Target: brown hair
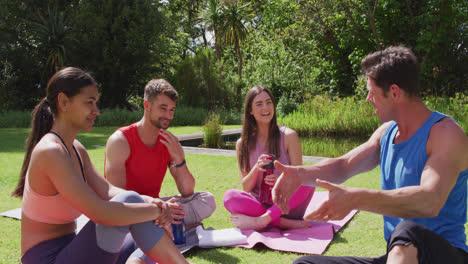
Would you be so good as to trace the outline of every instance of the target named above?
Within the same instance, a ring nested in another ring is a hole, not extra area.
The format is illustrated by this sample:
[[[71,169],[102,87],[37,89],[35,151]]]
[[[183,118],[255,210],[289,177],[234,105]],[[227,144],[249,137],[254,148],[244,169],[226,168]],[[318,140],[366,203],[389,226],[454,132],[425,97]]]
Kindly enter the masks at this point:
[[[178,101],[178,92],[174,89],[172,85],[164,79],[154,79],[150,81],[149,81],[145,87],[144,92],[144,100],[150,101],[155,98],[160,94],[163,94],[167,96],[174,101]]]
[[[408,96],[413,97],[419,97],[419,65],[416,57],[410,49],[403,46],[390,46],[384,50],[375,52],[368,55],[361,61],[361,65],[364,72],[367,76],[373,79],[376,85],[382,88],[385,96],[386,96],[390,86],[394,84],[398,85],[401,89],[405,91]]]
[[[72,97],[80,93],[81,88],[92,85],[97,86],[95,81],[90,74],[80,69],[71,67],[67,67],[55,73],[50,79],[47,86],[46,97],[41,100],[35,107],[32,113],[31,130],[25,146],[25,156],[17,186],[12,193],[12,196],[17,197],[22,197],[24,188],[26,173],[28,169],[31,157],[32,150],[45,134],[49,132],[53,124],[54,116],[58,115],[57,98],[60,93],[63,93],[69,97]]]
[[[256,143],[256,138],[257,124],[254,116],[249,113],[252,111],[252,105],[254,98],[262,92],[266,92],[270,97],[273,103],[274,109],[274,114],[269,127],[269,134],[267,143],[269,147],[269,153],[274,155],[279,159],[280,151],[280,132],[277,124],[276,109],[276,105],[274,99],[270,90],[262,85],[257,85],[249,90],[246,96],[244,107],[244,117],[240,145],[240,166],[242,170],[247,171],[251,169],[249,164],[250,152],[254,147]]]

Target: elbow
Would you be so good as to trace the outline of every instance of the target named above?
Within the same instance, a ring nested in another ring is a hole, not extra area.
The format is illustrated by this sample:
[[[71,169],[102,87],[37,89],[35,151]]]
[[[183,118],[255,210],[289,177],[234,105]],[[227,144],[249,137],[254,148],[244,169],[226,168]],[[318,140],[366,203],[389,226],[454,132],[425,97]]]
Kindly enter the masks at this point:
[[[251,192],[253,188],[253,186],[250,186],[252,185],[247,183],[243,181],[242,182],[242,190],[246,192]]]
[[[438,202],[440,201],[436,201],[429,199],[428,198],[428,202],[425,203],[420,206],[420,213],[419,213],[421,218],[430,218],[437,217],[442,209],[444,203]]]
[[[437,217],[439,214],[442,208],[443,207],[439,205],[434,203],[432,206],[428,206],[426,210],[425,211],[425,218],[430,218]]]

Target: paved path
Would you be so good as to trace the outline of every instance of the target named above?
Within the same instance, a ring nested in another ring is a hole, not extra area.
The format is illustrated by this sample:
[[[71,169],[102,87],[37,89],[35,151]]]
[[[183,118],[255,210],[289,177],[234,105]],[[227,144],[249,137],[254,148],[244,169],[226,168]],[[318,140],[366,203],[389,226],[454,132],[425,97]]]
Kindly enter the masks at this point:
[[[183,146],[185,153],[197,154],[210,155],[235,156],[237,155],[234,150],[217,149]],[[190,134],[177,136],[180,141],[192,140],[197,139],[203,139],[203,133],[197,133],[195,134]],[[223,130],[222,135],[224,136],[231,135],[240,134],[242,130],[240,127],[235,129],[231,129]],[[310,162],[315,163],[327,158],[320,157],[308,156],[303,156],[303,162]]]

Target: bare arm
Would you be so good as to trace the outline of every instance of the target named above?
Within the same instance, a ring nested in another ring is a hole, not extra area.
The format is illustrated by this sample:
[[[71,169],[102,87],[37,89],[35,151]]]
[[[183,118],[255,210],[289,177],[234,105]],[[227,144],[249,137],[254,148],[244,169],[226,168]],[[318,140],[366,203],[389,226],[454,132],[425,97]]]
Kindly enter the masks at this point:
[[[286,129],[285,138],[285,144],[291,165],[296,166],[300,166],[303,164],[302,155],[302,149],[301,145],[300,140],[297,134],[294,130],[288,128]]]
[[[75,169],[71,160],[67,152],[60,146],[52,146],[42,143],[41,147],[34,151],[31,163],[32,167],[37,167],[46,174],[56,190],[61,194],[68,203],[97,223],[112,225],[124,225],[153,220],[157,219],[161,214],[161,209],[155,204],[142,203],[126,204],[128,203],[111,202],[103,199],[94,190],[84,182],[79,172]],[[87,155],[83,158],[86,177],[91,186],[98,189],[103,188],[104,191],[108,183],[97,173],[93,173],[96,168],[88,168],[91,164]]]
[[[413,218],[436,217],[445,203],[458,178],[459,173],[468,167],[468,140],[462,129],[456,126],[452,120],[445,119],[433,126],[428,140],[426,149],[429,157],[422,173],[420,185],[400,188],[393,190],[371,190],[345,187],[323,182],[318,182],[321,186],[330,190],[330,200],[320,208],[305,218],[312,220],[338,219],[352,209],[360,209],[392,217]]]
[[[289,212],[289,199],[301,184],[315,186],[317,187],[316,180],[320,179],[335,183],[341,183],[355,175],[370,170],[378,165],[380,154],[380,139],[390,123],[385,123],[375,131],[368,141],[344,155],[338,158],[333,158],[327,159],[310,166],[286,166],[275,161],[275,167],[283,172],[275,185],[273,192],[273,200],[284,213]]]
[[[125,163],[128,158],[130,154],[130,147],[125,137],[121,131],[115,131],[109,138],[106,145],[105,156],[105,175],[108,181],[113,185],[122,189],[126,189],[126,170]]]
[[[192,195],[194,191],[195,184],[195,180],[193,176],[190,172],[188,168],[187,163],[180,167],[174,166],[177,164],[181,164],[185,159],[184,152],[178,140],[178,138],[168,131],[160,129],[160,136],[162,136],[161,142],[166,146],[171,156],[171,160],[173,163],[169,169],[176,183],[178,189],[181,195],[185,197]]]
[[[258,175],[262,172],[265,171],[262,167],[267,164],[271,162],[272,161],[268,161],[265,159],[269,156],[264,154],[259,157],[256,163],[248,172],[243,170],[241,167],[240,158],[240,149],[241,139],[239,139],[236,143],[236,151],[239,171],[239,175],[240,173],[242,187],[244,191],[249,192],[253,190],[256,184]]]

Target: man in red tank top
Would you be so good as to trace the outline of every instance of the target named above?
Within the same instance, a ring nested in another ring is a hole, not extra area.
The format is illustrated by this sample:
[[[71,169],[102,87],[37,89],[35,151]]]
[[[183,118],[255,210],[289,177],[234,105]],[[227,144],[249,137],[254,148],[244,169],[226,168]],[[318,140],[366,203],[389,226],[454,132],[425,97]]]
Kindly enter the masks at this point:
[[[119,129],[111,135],[106,144],[105,171],[105,178],[114,185],[121,188],[135,191],[142,195],[158,198],[161,186],[168,167],[175,181],[180,194],[174,196],[161,198],[161,202],[167,203],[172,209],[173,214],[184,215],[185,226],[193,226],[210,216],[215,209],[215,203],[214,196],[208,192],[194,192],[195,180],[189,170],[185,161],[184,152],[176,136],[166,130],[174,116],[178,93],[168,82],[162,79],[156,79],[151,81],[145,86],[144,99],[144,114],[141,120],[133,124]],[[178,199],[178,205],[174,202]]]

